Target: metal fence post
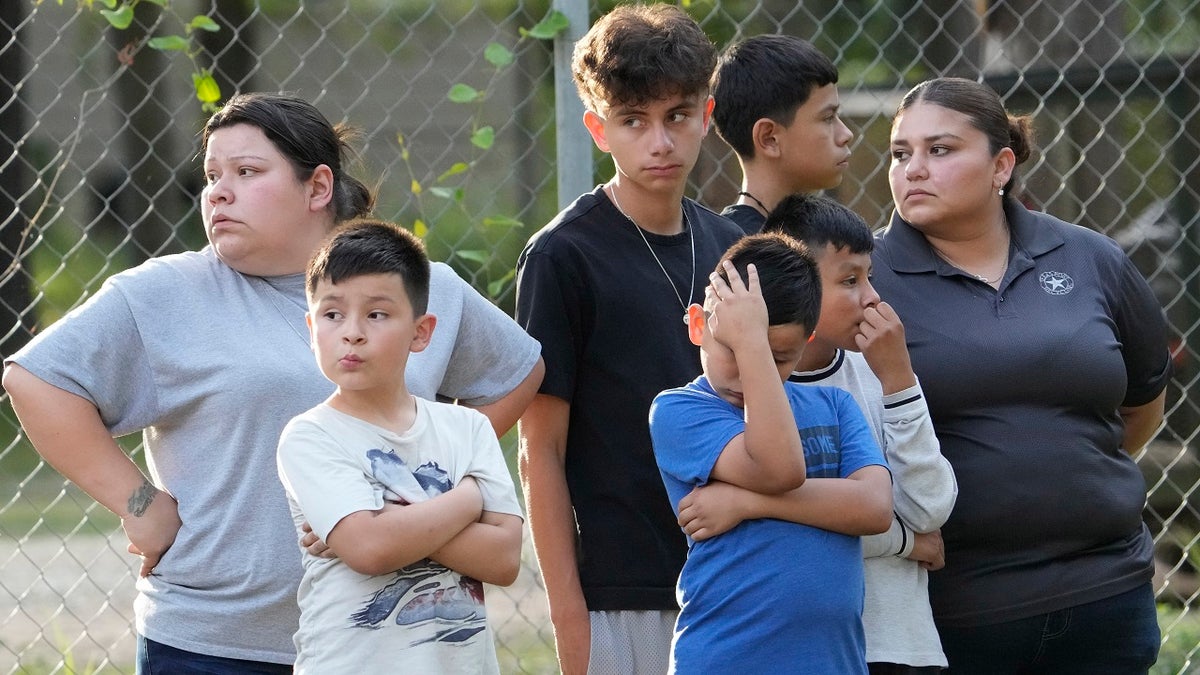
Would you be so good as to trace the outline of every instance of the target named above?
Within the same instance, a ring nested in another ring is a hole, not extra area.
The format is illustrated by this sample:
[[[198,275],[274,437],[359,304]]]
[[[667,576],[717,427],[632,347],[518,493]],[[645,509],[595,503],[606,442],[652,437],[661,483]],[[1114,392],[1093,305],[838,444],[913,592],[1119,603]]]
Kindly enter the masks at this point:
[[[593,168],[590,137],[582,130],[583,105],[578,96],[571,72],[571,57],[575,42],[585,34],[589,26],[588,0],[554,0],[553,7],[563,13],[571,24],[554,41],[554,74],[556,109],[557,171],[558,206],[561,210],[580,195],[591,190],[593,186]]]

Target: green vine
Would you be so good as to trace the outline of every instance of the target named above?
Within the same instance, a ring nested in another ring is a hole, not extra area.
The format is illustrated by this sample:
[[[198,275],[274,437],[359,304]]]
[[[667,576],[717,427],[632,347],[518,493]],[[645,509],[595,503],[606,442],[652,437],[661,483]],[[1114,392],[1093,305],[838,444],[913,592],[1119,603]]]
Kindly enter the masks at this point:
[[[500,76],[515,60],[514,52],[525,40],[552,40],[569,26],[569,20],[559,11],[553,10],[531,28],[520,28],[517,42],[513,50],[496,42],[487,44],[484,50],[484,58],[493,68],[490,79],[482,90],[460,82],[451,86],[446,98],[455,103],[476,106],[471,121],[470,141],[473,148],[473,154],[469,161],[456,162],[438,175],[431,185],[425,187],[418,178],[410,161],[410,153],[405,136],[401,133],[397,135],[401,156],[411,180],[410,187],[419,214],[411,227],[414,233],[423,239],[428,235],[426,195],[449,201],[468,219],[473,218],[465,203],[466,183],[451,184],[450,179],[457,177],[468,178],[471,171],[495,142],[495,128],[484,121],[487,101],[500,81]],[[506,214],[491,214],[481,219],[484,230],[524,227],[522,222]],[[456,257],[469,261],[482,268],[490,261],[490,251],[475,249],[460,249],[453,252]],[[487,294],[494,299],[500,296],[515,276],[515,269],[510,269],[502,277],[487,282]]]
[[[220,89],[210,69],[201,65],[199,58],[202,49],[195,42],[196,31],[216,32],[220,30],[218,24],[207,15],[197,15],[188,20],[172,11],[170,0],[78,0],[80,6],[95,11],[97,3],[105,8],[98,11],[114,29],[127,30],[132,24],[136,7],[139,3],[144,2],[161,7],[164,11],[177,19],[182,26],[182,34],[173,34],[158,36],[146,40],[145,45],[157,50],[167,52],[182,52],[192,63],[192,82],[195,95],[205,113],[214,113],[217,109],[217,104],[221,97]],[[132,63],[134,54],[140,45],[132,42],[118,53],[118,61],[127,66]],[[57,0],[61,6],[65,0]]]

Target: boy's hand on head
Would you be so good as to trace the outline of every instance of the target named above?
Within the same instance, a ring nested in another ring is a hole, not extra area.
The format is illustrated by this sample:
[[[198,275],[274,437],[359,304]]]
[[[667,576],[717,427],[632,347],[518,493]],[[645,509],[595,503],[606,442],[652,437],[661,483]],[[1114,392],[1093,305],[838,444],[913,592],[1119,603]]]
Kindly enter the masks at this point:
[[[907,349],[903,324],[892,307],[885,302],[880,302],[877,306],[867,308],[855,339],[857,345],[872,371],[881,382],[884,394],[896,393],[916,384],[916,378],[912,368],[909,353]]]
[[[767,345],[768,312],[762,296],[757,269],[753,264],[747,265],[745,282],[731,262],[725,261],[723,265],[728,278],[728,283],[715,272],[710,275],[710,285],[705,294],[711,293],[715,300],[709,319],[709,327],[714,339],[736,352],[751,345]]]
[[[706,485],[697,487],[680,501],[678,523],[687,535],[696,541],[702,541],[722,534],[732,529],[745,519],[747,508],[743,500],[750,495],[748,491],[730,484],[714,480]]]

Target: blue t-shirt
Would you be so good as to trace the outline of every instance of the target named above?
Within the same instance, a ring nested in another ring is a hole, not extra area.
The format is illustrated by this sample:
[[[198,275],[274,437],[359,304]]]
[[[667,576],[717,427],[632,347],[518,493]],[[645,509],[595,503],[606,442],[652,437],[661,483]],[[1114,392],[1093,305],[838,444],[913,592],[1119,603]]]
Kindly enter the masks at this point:
[[[699,542],[692,542],[677,588],[681,611],[676,626],[672,660],[676,672],[776,672],[782,664],[803,664],[806,672],[850,674],[867,672],[862,624],[863,572],[859,538],[775,519],[746,520],[725,534]],[[664,391],[655,400],[650,412],[650,428],[656,459],[673,508],[695,487],[706,484],[716,460],[729,441],[745,430],[743,411],[720,399],[703,376],[683,387]],[[845,478],[865,466],[887,464],[858,406],[846,391],[830,388],[784,384],[803,442],[808,478]]]

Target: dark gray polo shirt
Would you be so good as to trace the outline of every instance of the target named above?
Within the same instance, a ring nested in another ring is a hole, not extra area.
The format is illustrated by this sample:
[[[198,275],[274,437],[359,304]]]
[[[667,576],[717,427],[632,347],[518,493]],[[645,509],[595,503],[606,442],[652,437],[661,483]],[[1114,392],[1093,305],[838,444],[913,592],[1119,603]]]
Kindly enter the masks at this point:
[[[961,488],[955,510],[943,529],[947,566],[930,577],[931,604],[940,625],[968,626],[1010,621],[1117,595],[1152,579],[1152,540],[1141,520],[1146,491],[1140,470],[1120,447],[1124,427],[1116,409],[1150,402],[1163,390],[1171,373],[1164,314],[1144,279],[1113,240],[1096,232],[1030,211],[1010,199],[1004,205],[1012,233],[1009,268],[998,290],[961,272],[935,255],[919,232],[894,214],[890,226],[878,235],[872,282],[903,320],[913,366],[922,383],[943,453],[953,465]]]

